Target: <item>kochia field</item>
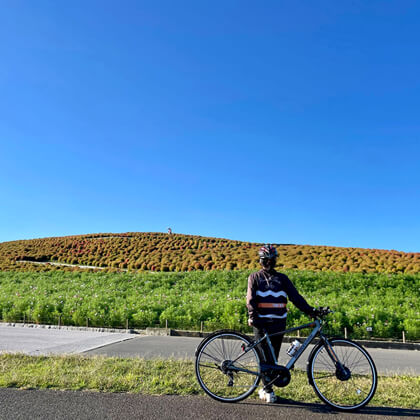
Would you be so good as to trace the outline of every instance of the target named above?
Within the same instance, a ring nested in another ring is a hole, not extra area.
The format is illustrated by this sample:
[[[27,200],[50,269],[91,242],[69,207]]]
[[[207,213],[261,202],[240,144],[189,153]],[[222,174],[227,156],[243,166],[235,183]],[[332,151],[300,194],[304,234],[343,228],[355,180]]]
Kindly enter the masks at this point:
[[[199,270],[234,270],[255,269],[259,268],[258,257],[258,250],[261,244],[217,238],[213,238],[189,235],[135,232],[119,234],[96,234],[14,241],[0,243],[0,270],[33,270],[57,269],[57,266],[32,264],[33,262],[79,264],[99,267],[106,271],[126,270],[135,271],[164,271],[177,272]],[[407,253],[391,250],[386,250],[321,246],[276,244],[279,253],[278,267],[282,269],[308,270],[313,271],[415,273],[420,273],[420,253]]]

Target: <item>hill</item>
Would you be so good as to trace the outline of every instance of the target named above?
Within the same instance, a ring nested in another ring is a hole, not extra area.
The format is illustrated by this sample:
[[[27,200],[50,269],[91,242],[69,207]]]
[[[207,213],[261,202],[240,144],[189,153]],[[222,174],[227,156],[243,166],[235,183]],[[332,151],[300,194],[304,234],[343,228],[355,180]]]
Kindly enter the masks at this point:
[[[116,234],[104,233],[14,241],[0,243],[0,270],[38,271],[53,270],[79,270],[79,267],[50,265],[46,263],[58,263],[99,267],[107,271],[124,270],[161,271],[226,270],[249,269],[258,269],[257,251],[261,244],[223,239],[180,234],[146,233],[137,232]],[[420,272],[420,253],[406,253],[393,250],[386,250],[302,245],[275,244],[279,252],[278,267],[282,269],[310,270],[314,271],[416,273]],[[35,262],[47,264],[33,264]]]

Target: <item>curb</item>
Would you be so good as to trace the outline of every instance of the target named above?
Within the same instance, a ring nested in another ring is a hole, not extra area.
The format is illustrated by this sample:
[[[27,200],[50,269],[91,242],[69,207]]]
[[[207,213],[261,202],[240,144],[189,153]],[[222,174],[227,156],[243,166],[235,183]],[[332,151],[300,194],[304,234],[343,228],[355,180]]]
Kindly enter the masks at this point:
[[[66,330],[73,331],[103,332],[108,333],[120,333],[135,334],[139,334],[143,331],[142,333],[143,335],[145,330],[140,330],[128,329],[90,327],[68,326],[63,326],[42,324],[24,323],[4,322],[0,322],[0,328],[5,327],[27,328],[40,329]]]

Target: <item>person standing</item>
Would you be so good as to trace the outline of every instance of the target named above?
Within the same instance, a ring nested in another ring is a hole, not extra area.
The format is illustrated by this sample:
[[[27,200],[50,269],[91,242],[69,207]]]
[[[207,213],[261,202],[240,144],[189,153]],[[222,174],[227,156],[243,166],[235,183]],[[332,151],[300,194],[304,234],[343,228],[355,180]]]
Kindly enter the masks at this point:
[[[247,299],[248,319],[248,325],[253,327],[255,340],[262,338],[267,330],[269,335],[286,329],[287,307],[288,299],[299,309],[310,316],[316,316],[317,309],[309,305],[306,301],[299,293],[291,281],[286,275],[275,270],[278,253],[275,247],[269,243],[259,249],[259,260],[262,268],[257,272],[251,274],[248,279]],[[265,356],[267,364],[273,364],[277,362],[283,338],[283,334],[270,338],[274,350],[276,361],[272,360],[272,354],[268,346],[267,341],[261,343],[260,348]],[[259,392],[260,399],[270,403],[275,402],[277,398],[273,390],[272,385],[268,385],[269,381],[263,377],[263,382],[264,386]]]

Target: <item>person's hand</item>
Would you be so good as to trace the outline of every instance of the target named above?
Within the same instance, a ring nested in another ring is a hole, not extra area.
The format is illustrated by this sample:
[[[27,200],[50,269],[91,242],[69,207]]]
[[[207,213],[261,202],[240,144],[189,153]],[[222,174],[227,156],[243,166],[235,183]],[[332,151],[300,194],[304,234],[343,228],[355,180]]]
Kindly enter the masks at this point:
[[[251,328],[254,324],[253,321],[250,317],[248,320],[248,324]]]
[[[332,312],[328,306],[326,307],[320,307],[316,308],[316,307],[313,308],[312,317],[314,318],[318,318],[323,317]]]
[[[319,317],[321,314],[320,308],[313,307],[312,309],[312,313],[311,315],[314,319]]]

